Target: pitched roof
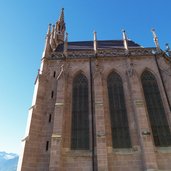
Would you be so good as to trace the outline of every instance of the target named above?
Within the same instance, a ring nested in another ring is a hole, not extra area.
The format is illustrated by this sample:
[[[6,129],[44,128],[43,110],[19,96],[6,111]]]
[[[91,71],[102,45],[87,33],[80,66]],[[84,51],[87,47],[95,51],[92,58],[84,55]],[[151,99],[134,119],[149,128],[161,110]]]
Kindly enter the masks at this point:
[[[79,41],[75,42],[68,42],[68,51],[79,50],[93,50],[93,46],[94,42],[92,41]],[[98,39],[97,44],[98,49],[103,49],[120,48],[124,48],[123,40],[101,40],[99,41]],[[136,43],[131,40],[128,40],[128,47],[136,48],[136,47],[140,48],[141,47],[140,45]],[[65,45],[61,44],[56,48],[57,53],[58,52],[63,51],[63,46]]]

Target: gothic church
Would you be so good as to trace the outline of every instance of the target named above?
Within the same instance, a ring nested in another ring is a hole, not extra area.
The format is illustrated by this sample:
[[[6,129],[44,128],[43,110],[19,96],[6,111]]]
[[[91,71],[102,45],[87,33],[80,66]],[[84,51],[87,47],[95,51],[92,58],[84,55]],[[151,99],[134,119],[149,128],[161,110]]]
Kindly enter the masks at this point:
[[[35,88],[32,105],[29,110],[28,117],[28,123],[25,137],[22,142],[24,147],[19,160],[18,171],[171,171],[171,63],[169,46],[166,51],[161,50],[155,30],[152,30],[155,44],[155,47],[145,48],[127,38],[126,32],[123,30],[123,39],[119,40],[98,40],[95,32],[93,41],[84,41],[68,42],[64,18],[64,10],[62,9],[59,19],[54,26],[49,25],[44,50],[42,57],[40,69],[35,82]]]

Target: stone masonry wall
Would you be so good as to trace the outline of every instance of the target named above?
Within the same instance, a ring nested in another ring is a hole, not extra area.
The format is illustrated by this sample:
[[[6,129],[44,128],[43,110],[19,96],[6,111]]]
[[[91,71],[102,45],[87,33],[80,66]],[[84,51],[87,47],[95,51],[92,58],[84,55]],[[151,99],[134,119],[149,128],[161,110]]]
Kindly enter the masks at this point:
[[[156,63],[153,56],[149,57],[143,56],[126,59],[126,57],[102,58],[96,60],[92,58],[92,68],[93,84],[95,115],[95,125],[96,129],[95,136],[97,146],[96,153],[97,154],[96,163],[98,171],[146,171],[150,169],[166,171],[171,170],[171,150],[169,147],[161,148],[155,147],[154,144],[152,134],[148,135],[143,135],[142,132],[146,130],[151,131],[147,109],[142,87],[141,82],[141,74],[146,70],[150,71],[155,77],[157,81],[165,110],[170,126],[171,128],[171,112],[170,112],[167,100]],[[32,118],[29,135],[30,139],[26,142],[22,166],[22,171],[72,171],[76,170],[81,171],[92,171],[92,135],[90,139],[91,149],[87,151],[74,151],[70,149],[72,101],[72,82],[75,76],[81,72],[86,76],[90,84],[90,63],[89,59],[67,59],[66,61],[60,60],[46,61],[48,70],[42,75],[46,75],[47,79],[43,80],[40,79],[40,86],[38,92],[38,99],[36,102],[36,109],[32,108]],[[129,128],[132,147],[129,149],[113,149],[112,144],[111,129],[107,85],[107,76],[113,71],[118,73],[122,79],[125,99],[128,117]],[[163,74],[169,98],[171,102],[171,78]],[[169,68],[170,65],[161,60],[160,65],[165,68]],[[46,149],[47,140],[49,143],[48,149]],[[53,90],[54,97],[50,98]],[[91,122],[91,108],[89,116]],[[49,123],[49,116],[51,113],[51,120]],[[104,136],[100,139],[99,135]],[[170,74],[171,69],[168,69]],[[64,94],[59,94],[64,91]],[[90,129],[92,126],[90,123]]]

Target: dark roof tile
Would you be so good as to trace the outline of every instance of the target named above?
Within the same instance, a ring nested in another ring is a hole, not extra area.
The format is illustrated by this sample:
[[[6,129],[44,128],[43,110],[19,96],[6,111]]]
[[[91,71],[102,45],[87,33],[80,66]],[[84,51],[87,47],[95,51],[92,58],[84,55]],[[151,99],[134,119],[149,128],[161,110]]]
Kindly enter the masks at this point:
[[[118,48],[122,48],[124,47],[123,40],[101,40],[97,41],[97,48],[102,49]],[[72,50],[70,51],[77,50],[93,50],[93,41],[80,41],[76,42],[68,42],[68,50]],[[128,40],[128,47],[132,47],[133,48],[137,47],[141,47],[140,45],[130,40]],[[63,44],[59,45],[56,49],[56,51],[61,52],[59,51],[63,51]]]

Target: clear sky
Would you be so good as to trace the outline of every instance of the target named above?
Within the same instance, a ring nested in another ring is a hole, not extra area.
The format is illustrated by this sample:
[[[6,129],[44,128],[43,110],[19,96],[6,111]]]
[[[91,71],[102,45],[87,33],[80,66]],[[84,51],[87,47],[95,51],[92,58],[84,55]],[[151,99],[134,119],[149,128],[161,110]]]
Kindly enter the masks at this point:
[[[98,39],[111,39],[122,39],[121,29],[124,28],[127,32],[129,38],[146,47],[153,47],[154,45],[152,35],[150,29],[154,27],[158,35],[161,47],[164,48],[165,43],[167,42],[171,44],[171,0],[86,0],[14,0],[0,0],[0,151],[14,152],[19,153],[21,146],[21,139],[23,138],[25,131],[28,112],[28,109],[31,105],[35,79],[40,65],[40,61],[43,50],[46,31],[49,23],[55,23],[59,16],[62,7],[65,7],[65,18],[67,30],[69,34],[69,41],[86,40],[93,40],[93,31],[96,30]]]

